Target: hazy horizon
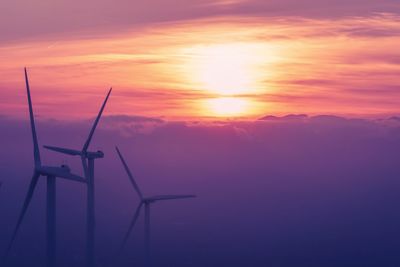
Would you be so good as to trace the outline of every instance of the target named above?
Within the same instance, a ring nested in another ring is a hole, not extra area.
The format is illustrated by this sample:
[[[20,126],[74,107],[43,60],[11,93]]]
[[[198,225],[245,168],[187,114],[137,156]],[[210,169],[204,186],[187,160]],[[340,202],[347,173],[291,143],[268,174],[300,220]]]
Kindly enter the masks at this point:
[[[122,0],[116,3],[108,0],[90,1],[76,5],[68,1],[31,3],[7,0],[2,2],[2,10],[6,11],[0,18],[1,43],[0,82],[0,114],[22,116],[25,105],[22,67],[29,69],[34,102],[40,116],[57,118],[76,117],[89,117],[96,104],[111,86],[115,89],[108,114],[120,114],[195,120],[207,118],[231,118],[254,119],[267,114],[278,115],[294,113],[343,115],[350,116],[379,116],[398,113],[399,99],[399,62],[400,4],[387,0],[377,2],[371,0],[329,1],[319,2],[308,0],[263,1],[259,0],[197,0],[193,1],[157,0],[141,3]]]
[[[152,245],[156,266],[317,266],[390,266],[398,261],[397,245],[400,235],[397,227],[400,221],[396,207],[400,202],[398,191],[400,187],[397,155],[400,148],[400,120],[396,118],[381,120],[349,119],[328,116],[308,117],[301,116],[256,121],[201,123],[171,122],[148,118],[103,116],[90,150],[103,150],[106,156],[96,163],[96,210],[97,218],[96,257],[99,267],[108,264],[120,243],[139,200],[129,181],[115,152],[115,145],[119,146],[132,170],[139,185],[146,195],[171,194],[197,194],[197,199],[156,204],[152,212]],[[4,140],[0,154],[0,170],[3,183],[0,193],[0,209],[2,213],[0,251],[5,249],[28,186],[33,164],[29,121],[0,118],[0,140]],[[84,266],[85,188],[81,185],[60,180],[57,184],[58,198],[58,259],[61,266]],[[40,179],[37,191],[12,251],[10,262],[18,266],[28,263],[42,266],[44,261],[45,197],[45,182]],[[81,148],[92,121],[66,122],[39,119],[37,125],[39,144]],[[116,266],[141,265],[143,258],[143,218],[141,218]],[[40,146],[43,163],[56,166],[68,164],[74,173],[82,175],[80,160],[47,151]]]
[[[145,196],[180,194],[198,196],[189,199],[155,203],[151,208],[150,252],[154,267],[400,267],[400,163],[400,1],[386,0],[150,0],[146,1],[110,0],[90,0],[79,2],[60,0],[1,0],[0,5],[0,201],[0,256],[6,251],[31,181],[34,158],[24,70],[28,73],[33,109],[42,164],[57,167],[61,176],[70,167],[71,172],[86,178],[84,184],[56,179],[56,267],[110,267],[145,266],[145,221],[142,213],[122,253],[115,256],[140,201],[115,151],[118,146]],[[46,267],[46,243],[46,230],[53,229],[46,221],[46,189],[46,179],[41,176],[27,212],[8,256],[8,267]],[[112,86],[112,91],[88,149],[94,153],[81,152],[94,120],[107,93]],[[82,166],[92,155],[97,157],[94,167],[94,202],[87,191],[91,175]],[[95,266],[86,263],[90,249],[86,244],[93,228]],[[75,157],[46,150],[43,145],[71,148]],[[95,202],[95,223],[91,222],[87,204]]]

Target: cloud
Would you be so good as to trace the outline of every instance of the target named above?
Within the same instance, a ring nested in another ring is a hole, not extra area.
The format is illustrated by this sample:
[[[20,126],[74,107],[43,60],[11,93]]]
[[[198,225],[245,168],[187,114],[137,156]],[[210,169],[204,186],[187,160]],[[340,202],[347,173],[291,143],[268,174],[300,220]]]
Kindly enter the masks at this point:
[[[210,51],[227,51],[228,55],[220,56],[230,58],[231,51],[239,51],[237,60],[246,65],[234,70],[246,85],[243,93],[235,96],[248,103],[251,109],[246,116],[256,118],[265,113],[275,114],[303,112],[313,114],[323,113],[358,116],[384,114],[394,115],[399,104],[398,97],[399,54],[397,48],[399,41],[399,15],[394,12],[335,17],[273,16],[225,15],[161,23],[156,25],[130,28],[125,30],[85,35],[62,35],[28,41],[2,44],[1,50],[5,56],[0,64],[0,69],[5,77],[0,81],[1,93],[0,102],[1,112],[7,115],[21,116],[25,103],[20,100],[23,86],[22,67],[28,62],[34,94],[40,96],[37,106],[41,116],[51,115],[63,118],[66,114],[75,118],[89,116],[97,108],[92,96],[99,99],[107,87],[115,87],[109,108],[112,114],[137,114],[150,117],[164,116],[171,119],[207,118],[219,115],[206,103],[222,95],[211,85],[218,75],[207,72],[212,62]],[[219,67],[221,76],[229,76],[229,68]],[[216,76],[202,79],[204,74]]]
[[[134,133],[148,133],[152,131],[156,128],[165,123],[164,119],[158,118],[147,117],[141,116],[117,115],[110,115],[103,118],[104,124],[106,124],[109,129],[118,129],[126,135],[130,136]]]
[[[162,123],[164,122],[162,119],[158,118],[147,117],[141,116],[118,115],[117,115],[109,115],[111,116],[106,116],[101,120],[104,120],[109,123],[128,123],[126,124],[134,123],[144,123],[148,122],[155,123]]]
[[[61,32],[71,34],[82,32],[99,33],[144,26],[156,23],[168,23],[172,22],[229,15],[238,16],[261,16],[265,17],[288,16],[319,18],[334,18],[346,16],[361,16],[375,13],[390,12],[398,14],[400,9],[399,4],[388,0],[377,2],[372,0],[328,1],[318,2],[311,0],[302,0],[266,1],[256,0],[234,1],[219,1],[199,0],[182,2],[174,0],[155,0],[147,2],[135,2],[123,0],[115,1],[106,0],[96,1],[86,1],[77,5],[65,0],[55,3],[48,1],[32,1],[28,2],[20,0],[16,1],[5,0],[0,4],[4,14],[0,19],[0,29],[2,33],[1,41],[19,40],[26,38],[36,38],[40,36],[53,35]],[[21,14],[18,18],[14,14]]]

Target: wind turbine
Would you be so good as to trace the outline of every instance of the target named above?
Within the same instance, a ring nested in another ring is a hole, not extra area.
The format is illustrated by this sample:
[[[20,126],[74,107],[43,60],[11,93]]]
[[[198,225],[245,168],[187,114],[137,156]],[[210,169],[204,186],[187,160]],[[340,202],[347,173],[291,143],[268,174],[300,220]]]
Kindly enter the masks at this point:
[[[145,245],[146,265],[149,266],[150,264],[150,205],[158,201],[179,199],[192,198],[197,197],[194,195],[160,195],[149,197],[144,197],[139,187],[134,179],[132,174],[119,149],[116,146],[116,150],[126,172],[132,184],[140,199],[140,202],[134,214],[133,218],[126,234],[120,247],[120,249],[117,254],[123,249],[134,226],[140,214],[141,209],[144,205],[145,233]]]
[[[41,161],[39,148],[36,131],[29,84],[27,72],[26,68],[24,69],[29,109],[30,121],[33,142],[34,162],[34,169],[29,188],[24,201],[23,206],[21,211],[10,242],[6,252],[4,260],[6,260],[28,208],[35,190],[39,177],[42,176],[46,177],[47,183],[46,223],[47,259],[47,267],[54,267],[56,263],[56,186],[56,177],[62,178],[73,181],[86,183],[85,179],[71,173],[69,167],[65,165],[58,167],[42,166]]]
[[[94,163],[95,159],[102,158],[104,157],[104,153],[101,151],[96,151],[94,152],[88,151],[89,146],[98,123],[100,119],[107,102],[113,88],[110,88],[106,97],[95,120],[88,137],[82,149],[83,150],[77,150],[59,147],[49,146],[43,146],[47,149],[55,151],[61,153],[76,156],[80,156],[83,168],[84,174],[86,178],[87,190],[87,208],[86,235],[87,233],[86,250],[87,253],[86,258],[88,267],[94,267],[95,265],[94,255],[95,233],[95,194],[94,171]]]

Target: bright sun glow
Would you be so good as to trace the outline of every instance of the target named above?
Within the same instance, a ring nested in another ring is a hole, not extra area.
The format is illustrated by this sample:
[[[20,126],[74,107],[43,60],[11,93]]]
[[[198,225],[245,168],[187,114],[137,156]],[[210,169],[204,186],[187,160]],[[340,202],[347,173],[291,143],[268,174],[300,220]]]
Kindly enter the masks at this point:
[[[218,44],[220,45],[202,46],[192,48],[190,52],[193,56],[190,63],[190,73],[191,79],[195,86],[217,94],[223,96],[232,96],[242,94],[254,93],[258,91],[263,77],[260,66],[263,62],[260,47],[254,44]]]
[[[266,57],[266,51],[273,52],[265,46],[253,43],[229,43],[227,44],[217,44],[205,46],[195,46],[185,50],[187,61],[184,67],[188,82],[192,88],[205,91],[212,95],[211,99],[206,100],[206,112],[211,113],[216,116],[225,116],[227,117],[248,115],[254,108],[251,103],[246,97],[265,91],[264,82],[268,75],[265,70],[265,65],[271,62],[272,56]]]
[[[216,98],[207,100],[206,103],[206,108],[211,111],[214,115],[223,117],[238,116],[246,114],[250,108],[250,102],[244,99],[231,97],[223,97],[219,98]]]

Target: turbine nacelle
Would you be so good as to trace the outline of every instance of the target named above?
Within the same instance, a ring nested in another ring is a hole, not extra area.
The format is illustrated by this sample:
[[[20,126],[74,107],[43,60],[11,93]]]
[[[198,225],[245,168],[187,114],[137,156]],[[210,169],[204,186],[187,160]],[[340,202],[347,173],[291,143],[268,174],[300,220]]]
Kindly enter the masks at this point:
[[[69,166],[65,164],[62,164],[61,167],[61,169],[66,170],[64,171],[70,172],[71,170]]]
[[[51,146],[44,146],[44,148],[64,154],[83,157],[81,158],[92,159],[102,158],[104,157],[104,153],[100,150],[94,151],[88,151],[89,146],[91,142],[93,136],[98,123],[100,119],[107,102],[110,95],[112,91],[112,88],[110,88],[97,116],[91,129],[88,137],[82,149],[82,150],[71,149],[67,148]]]
[[[104,156],[104,152],[103,152],[99,150],[95,152],[93,152],[87,151],[86,153],[86,157],[89,158],[94,158],[92,159],[99,158],[103,158]]]
[[[80,176],[74,174],[70,172],[70,168],[68,166],[64,165],[60,167],[43,166],[37,167],[35,169],[35,173],[36,173],[43,176],[50,176],[57,177],[69,180],[74,181],[85,183],[86,183],[86,179]]]
[[[98,158],[102,158],[104,157],[104,153],[103,152],[99,150],[94,152],[90,151],[83,151],[72,149],[45,145],[43,147],[49,150],[50,150],[64,154],[71,155],[84,156],[82,157],[94,159]]]

